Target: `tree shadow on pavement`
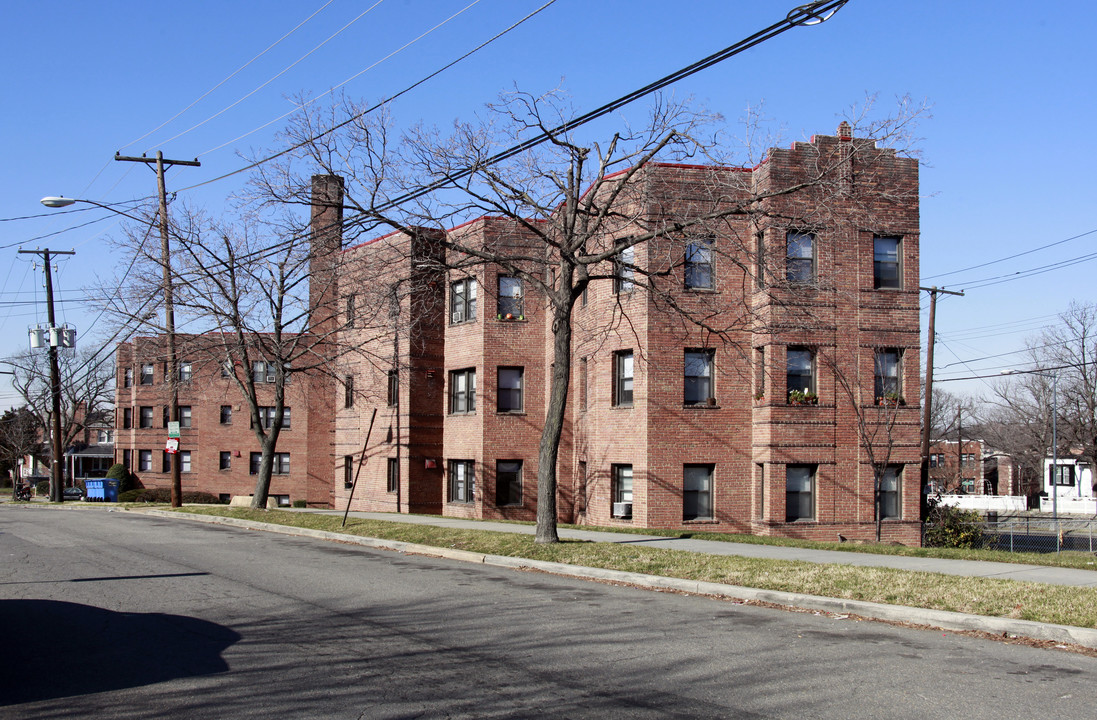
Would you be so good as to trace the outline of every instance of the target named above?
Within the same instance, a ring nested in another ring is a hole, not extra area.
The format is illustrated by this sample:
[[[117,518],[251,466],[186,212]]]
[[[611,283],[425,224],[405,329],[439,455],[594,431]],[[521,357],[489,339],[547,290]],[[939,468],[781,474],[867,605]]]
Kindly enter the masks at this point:
[[[227,671],[228,667],[220,654],[240,639],[240,635],[226,627],[195,618],[157,613],[125,613],[75,603],[36,599],[3,599],[0,603],[0,706],[142,686],[177,678],[208,675]]]

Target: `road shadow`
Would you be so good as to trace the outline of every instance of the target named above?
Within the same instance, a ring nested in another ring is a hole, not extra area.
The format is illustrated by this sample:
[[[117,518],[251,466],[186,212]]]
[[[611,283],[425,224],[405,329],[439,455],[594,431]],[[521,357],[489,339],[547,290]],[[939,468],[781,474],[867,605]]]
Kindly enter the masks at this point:
[[[239,634],[223,626],[190,617],[157,613],[125,613],[69,602],[35,599],[0,599],[0,662],[0,706],[143,686],[177,678],[215,674],[229,670],[220,653],[240,639]]]

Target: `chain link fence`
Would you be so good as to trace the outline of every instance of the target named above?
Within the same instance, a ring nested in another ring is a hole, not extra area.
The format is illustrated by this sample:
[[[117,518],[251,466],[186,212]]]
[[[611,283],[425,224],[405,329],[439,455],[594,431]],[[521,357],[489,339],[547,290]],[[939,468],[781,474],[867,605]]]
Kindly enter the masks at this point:
[[[1097,519],[1068,519],[1039,516],[1020,516],[997,520],[992,517],[987,520],[970,524],[971,528],[978,530],[978,539],[975,544],[975,548],[1016,552],[1052,553],[1066,551],[1097,552]],[[929,522],[923,528],[924,533],[933,527]]]

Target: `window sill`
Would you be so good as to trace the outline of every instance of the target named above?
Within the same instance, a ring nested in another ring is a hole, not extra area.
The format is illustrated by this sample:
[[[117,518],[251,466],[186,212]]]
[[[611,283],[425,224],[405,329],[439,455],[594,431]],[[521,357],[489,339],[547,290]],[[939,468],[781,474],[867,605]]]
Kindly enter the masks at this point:
[[[508,323],[521,322],[528,322],[528,319],[523,314],[516,317],[505,317],[502,315],[497,315],[496,320],[500,322]]]
[[[506,416],[523,416],[527,413],[523,410],[497,410],[495,415]]]
[[[694,287],[686,286],[682,289],[688,293],[700,293],[715,294],[719,292],[716,288],[712,287]]]
[[[692,519],[683,519],[682,523],[685,525],[715,525],[720,524],[720,521],[713,518],[696,518]]]
[[[468,411],[466,412],[451,412],[447,414],[447,417],[475,417],[478,413],[475,411]]]
[[[684,403],[682,407],[688,410],[716,410],[721,409],[721,406],[717,404],[699,403]]]
[[[460,326],[476,324],[476,318],[467,319],[459,322],[452,322],[448,325],[451,327],[458,327]]]
[[[611,409],[622,410],[630,410],[634,408],[634,403],[629,403],[627,404],[615,404],[611,405]]]

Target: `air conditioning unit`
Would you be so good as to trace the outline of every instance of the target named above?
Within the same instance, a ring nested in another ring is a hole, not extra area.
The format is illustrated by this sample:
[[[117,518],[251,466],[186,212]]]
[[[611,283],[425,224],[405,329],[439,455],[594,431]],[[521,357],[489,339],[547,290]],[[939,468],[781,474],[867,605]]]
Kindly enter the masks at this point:
[[[463,322],[464,318],[463,316],[463,312],[458,310],[451,313],[451,322],[455,324],[458,323]]]
[[[621,518],[628,519],[632,517],[632,502],[614,502],[612,506],[612,516],[616,518]]]

